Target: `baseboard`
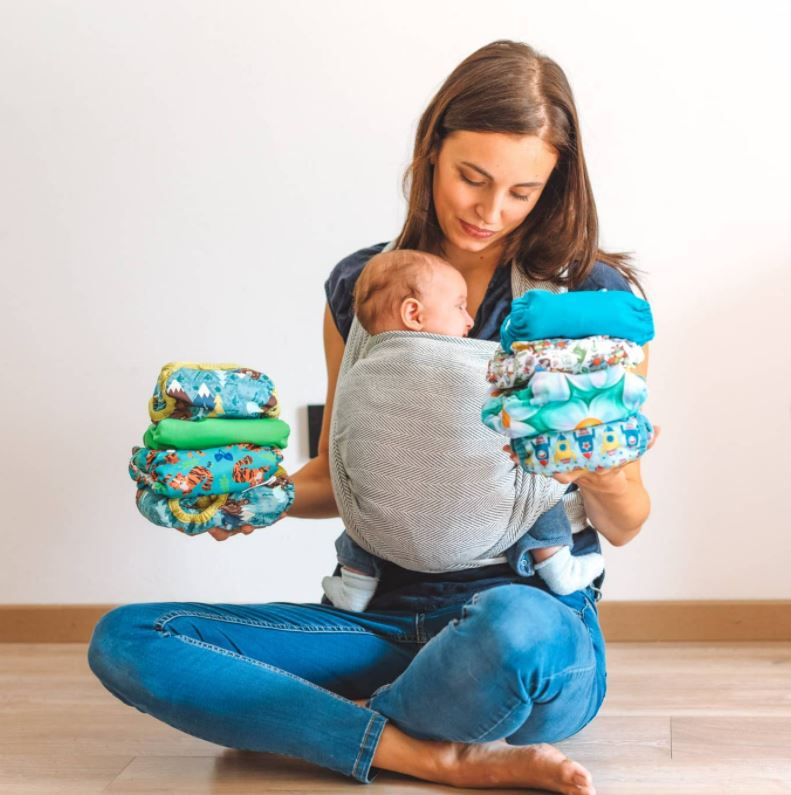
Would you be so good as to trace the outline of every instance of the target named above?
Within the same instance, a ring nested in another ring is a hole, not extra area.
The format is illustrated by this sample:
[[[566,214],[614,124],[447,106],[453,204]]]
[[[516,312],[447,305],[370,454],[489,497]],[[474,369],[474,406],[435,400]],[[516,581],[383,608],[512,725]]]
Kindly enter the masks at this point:
[[[605,600],[599,604],[600,617],[606,640],[613,642],[662,641],[791,641],[791,600],[721,601],[648,601],[634,602]],[[87,642],[96,623],[103,614],[112,609],[113,605],[0,605],[0,642],[36,643]]]

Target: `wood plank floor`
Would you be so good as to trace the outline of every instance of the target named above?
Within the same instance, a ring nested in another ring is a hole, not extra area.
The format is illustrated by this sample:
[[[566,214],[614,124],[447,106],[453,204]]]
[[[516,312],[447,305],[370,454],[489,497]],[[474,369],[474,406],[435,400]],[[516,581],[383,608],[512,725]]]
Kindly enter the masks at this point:
[[[791,795],[791,643],[703,644],[699,643],[609,644],[609,692],[600,716],[583,732],[561,745],[565,753],[591,768],[599,795]],[[88,672],[83,644],[0,644],[0,793],[190,793],[363,793],[356,782],[308,765],[268,755],[229,751],[178,732],[114,700]],[[381,774],[365,792],[399,795],[476,792],[428,785],[395,775]]]

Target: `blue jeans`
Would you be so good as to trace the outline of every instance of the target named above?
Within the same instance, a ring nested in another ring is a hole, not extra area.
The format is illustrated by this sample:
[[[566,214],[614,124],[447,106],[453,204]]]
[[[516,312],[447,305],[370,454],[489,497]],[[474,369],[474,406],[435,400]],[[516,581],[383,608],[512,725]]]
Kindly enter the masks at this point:
[[[224,746],[294,756],[367,782],[371,780],[371,762],[387,720],[413,737],[474,743],[504,738],[514,745],[555,742],[575,734],[597,714],[606,688],[604,647],[592,588],[561,597],[528,585],[508,584],[477,592],[469,601],[423,613],[398,611],[356,613],[318,604],[215,605],[195,603],[138,604],[117,608],[99,620],[89,648],[89,666],[117,698],[183,731]],[[367,708],[349,700],[370,697]]]

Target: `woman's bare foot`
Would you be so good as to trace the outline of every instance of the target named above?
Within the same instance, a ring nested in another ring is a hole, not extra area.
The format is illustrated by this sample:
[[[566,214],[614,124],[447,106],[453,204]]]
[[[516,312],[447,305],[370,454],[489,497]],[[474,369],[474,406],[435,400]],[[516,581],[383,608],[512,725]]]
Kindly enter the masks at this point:
[[[512,746],[503,741],[477,744],[448,744],[447,755],[443,765],[448,777],[442,782],[460,787],[501,788],[524,787],[541,789],[571,795],[595,795],[591,774],[581,765],[569,759],[559,750],[548,744],[521,746]]]
[[[373,760],[374,767],[410,775],[420,779],[463,788],[533,788],[570,795],[595,795],[591,775],[583,766],[569,759],[559,750],[548,744],[513,746],[503,741],[469,744],[420,740],[410,736],[389,723],[385,727]]]

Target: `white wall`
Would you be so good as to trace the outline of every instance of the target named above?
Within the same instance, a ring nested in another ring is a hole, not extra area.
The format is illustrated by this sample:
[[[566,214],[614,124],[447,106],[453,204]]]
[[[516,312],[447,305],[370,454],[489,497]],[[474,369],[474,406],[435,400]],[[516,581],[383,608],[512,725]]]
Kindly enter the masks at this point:
[[[2,268],[2,534],[0,602],[67,603],[170,599],[267,601],[316,599],[320,577],[331,567],[339,521],[285,520],[273,528],[218,544],[207,536],[192,539],[146,523],[136,512],[125,462],[147,424],[146,403],[161,363],[176,359],[239,361],[273,375],[295,434],[285,462],[293,471],[307,459],[304,404],[323,401],[325,385],[321,344],[323,280],[339,257],[398,231],[404,208],[399,186],[419,112],[453,66],[476,47],[501,36],[528,41],[560,61],[575,88],[606,246],[637,252],[659,327],[652,354],[650,415],[665,431],[643,466],[655,509],[642,534],[627,547],[607,550],[609,599],[789,598],[788,444],[791,227],[788,222],[790,174],[788,4],[677,4],[502,2],[207,2],[0,2],[0,264]]]

